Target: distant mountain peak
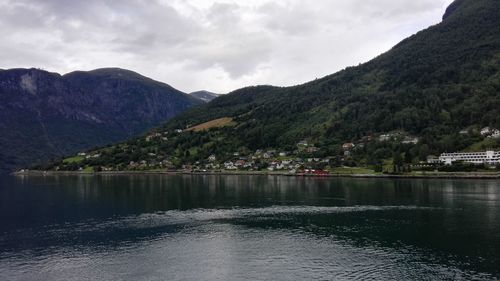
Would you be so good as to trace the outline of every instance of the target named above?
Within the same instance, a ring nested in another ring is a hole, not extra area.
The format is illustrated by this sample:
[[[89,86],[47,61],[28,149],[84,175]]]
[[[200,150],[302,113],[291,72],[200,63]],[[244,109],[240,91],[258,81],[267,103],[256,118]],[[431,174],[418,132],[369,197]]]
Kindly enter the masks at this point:
[[[199,99],[205,102],[209,102],[214,99],[220,96],[220,95],[215,93],[204,90],[200,90],[202,91],[198,91],[190,93],[190,95]]]

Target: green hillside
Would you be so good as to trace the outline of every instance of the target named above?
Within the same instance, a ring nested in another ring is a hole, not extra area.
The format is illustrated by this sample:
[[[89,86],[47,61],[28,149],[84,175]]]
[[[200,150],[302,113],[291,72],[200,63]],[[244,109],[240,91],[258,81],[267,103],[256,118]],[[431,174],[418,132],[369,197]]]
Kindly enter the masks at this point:
[[[423,160],[429,155],[449,151],[464,150],[485,140],[478,132],[484,126],[500,129],[500,0],[460,0],[453,3],[447,11],[442,22],[404,40],[392,49],[369,62],[299,86],[281,88],[269,86],[261,86],[244,88],[182,113],[149,135],[98,151],[100,157],[70,165],[54,163],[44,168],[74,169],[79,166],[101,166],[111,169],[162,168],[167,165],[203,164],[212,153],[219,163],[243,156],[252,157],[257,150],[285,151],[298,157],[328,157],[330,165],[382,166],[388,158],[413,163]],[[199,131],[184,129],[220,118],[231,118],[233,125],[210,128]],[[488,141],[488,148],[500,147],[498,140]],[[354,143],[356,147],[342,148],[344,143]],[[308,145],[301,148],[300,141]]]

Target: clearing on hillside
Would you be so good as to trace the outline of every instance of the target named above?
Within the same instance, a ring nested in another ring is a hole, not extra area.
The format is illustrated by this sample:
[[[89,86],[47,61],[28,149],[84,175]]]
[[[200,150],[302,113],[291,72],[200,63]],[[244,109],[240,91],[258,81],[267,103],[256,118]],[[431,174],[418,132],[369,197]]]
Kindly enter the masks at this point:
[[[224,118],[215,119],[186,129],[186,131],[193,131],[197,132],[211,129],[212,128],[218,128],[228,126],[232,126],[236,125],[232,118],[228,117],[224,117]]]

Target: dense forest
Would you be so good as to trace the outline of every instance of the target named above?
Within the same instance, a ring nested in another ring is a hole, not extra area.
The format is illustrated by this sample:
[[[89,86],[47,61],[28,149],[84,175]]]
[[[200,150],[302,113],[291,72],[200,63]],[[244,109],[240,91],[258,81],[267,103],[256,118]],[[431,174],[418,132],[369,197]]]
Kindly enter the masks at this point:
[[[238,155],[253,155],[258,150],[285,151],[301,157],[328,157],[330,165],[346,165],[380,166],[387,158],[397,162],[416,163],[438,153],[475,149],[482,150],[500,148],[499,139],[487,138],[479,133],[483,127],[500,128],[500,0],[458,0],[449,7],[442,22],[404,40],[389,51],[366,63],[302,85],[290,87],[257,86],[240,89],[218,98],[207,104],[190,109],[145,136],[89,153],[100,157],[79,161],[54,162],[43,168],[75,169],[82,166],[110,167],[114,169],[127,169],[131,162],[151,161],[155,163],[163,161],[177,167],[204,161],[211,155],[215,155],[218,161],[227,161]],[[209,127],[199,130],[189,130],[194,126],[220,118],[231,119],[227,124]],[[300,149],[298,144],[304,140],[310,149]],[[356,148],[345,149],[345,143],[354,143]]]

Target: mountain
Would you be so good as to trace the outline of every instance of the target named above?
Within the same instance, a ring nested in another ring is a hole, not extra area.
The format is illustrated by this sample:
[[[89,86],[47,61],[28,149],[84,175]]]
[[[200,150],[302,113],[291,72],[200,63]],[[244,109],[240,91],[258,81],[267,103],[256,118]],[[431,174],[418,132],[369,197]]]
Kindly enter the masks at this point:
[[[164,122],[168,119],[194,105],[202,102],[165,84],[147,78],[131,71],[109,68],[86,72],[77,71],[62,76],[58,74],[36,69],[13,69],[0,71],[0,170],[10,170],[33,163],[37,163],[90,148],[130,138]]]
[[[205,102],[209,102],[221,95],[217,94],[207,91],[197,91],[195,92],[190,93],[190,95],[202,100]]]
[[[177,165],[204,162],[213,154],[218,162],[235,159],[235,155],[252,156],[256,150],[264,149],[299,153],[303,157],[335,157],[337,165],[380,165],[388,159],[397,158],[404,154],[406,162],[417,162],[432,154],[466,149],[473,144],[482,149],[500,146],[499,141],[487,140],[474,131],[485,126],[500,128],[500,0],[457,0],[447,10],[442,22],[405,39],[387,52],[366,63],[302,85],[291,87],[258,86],[240,89],[180,114],[151,133],[164,136],[153,141],[145,137],[134,139],[106,150],[97,150],[103,156],[97,160],[78,163],[84,166],[105,166],[111,169],[130,169],[129,161],[139,161],[148,167],[156,167],[159,160]],[[69,168],[59,163],[54,163],[61,169]],[[308,149],[299,149],[304,143]],[[462,134],[465,128],[471,133]]]

